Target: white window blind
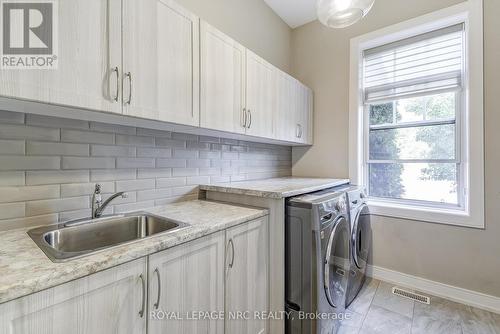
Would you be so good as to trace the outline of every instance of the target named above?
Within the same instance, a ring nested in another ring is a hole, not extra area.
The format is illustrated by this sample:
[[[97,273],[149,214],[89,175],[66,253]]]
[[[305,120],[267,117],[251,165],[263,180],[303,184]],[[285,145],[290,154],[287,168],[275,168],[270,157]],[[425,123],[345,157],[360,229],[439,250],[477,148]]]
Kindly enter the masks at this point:
[[[462,89],[464,62],[464,24],[459,24],[388,44],[364,51],[363,68],[363,77],[364,99],[365,104],[429,94]]]

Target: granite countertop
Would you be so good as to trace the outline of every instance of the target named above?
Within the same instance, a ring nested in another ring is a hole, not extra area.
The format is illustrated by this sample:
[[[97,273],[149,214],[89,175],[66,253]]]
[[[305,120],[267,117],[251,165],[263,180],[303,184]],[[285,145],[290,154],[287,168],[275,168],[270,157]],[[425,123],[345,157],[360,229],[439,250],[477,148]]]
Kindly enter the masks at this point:
[[[348,179],[313,178],[288,177],[276,178],[262,180],[248,181],[242,181],[226,183],[221,183],[209,185],[200,185],[200,190],[221,192],[244,195],[280,199],[325,189],[349,183]]]
[[[26,233],[27,228],[1,232],[0,237],[0,304],[4,302],[62,284],[75,279],[122,264],[203,236],[267,215],[267,210],[223,203],[199,200],[170,204],[146,211],[176,221],[192,225],[163,235],[155,236],[101,251],[85,257],[61,263],[54,263],[50,260],[46,256]]]

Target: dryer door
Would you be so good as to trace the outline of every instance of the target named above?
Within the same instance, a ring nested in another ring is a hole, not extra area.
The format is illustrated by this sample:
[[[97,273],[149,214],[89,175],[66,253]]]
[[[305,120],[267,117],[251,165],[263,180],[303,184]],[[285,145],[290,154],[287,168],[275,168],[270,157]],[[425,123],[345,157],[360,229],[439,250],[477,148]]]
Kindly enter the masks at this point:
[[[343,308],[345,304],[345,296],[347,285],[347,275],[349,272],[350,263],[349,252],[349,223],[346,217],[340,216],[335,222],[328,241],[327,249],[325,254],[324,281],[325,290],[327,299],[331,306],[336,308],[339,307]]]
[[[362,204],[359,209],[354,220],[352,238],[352,253],[354,261],[356,265],[359,269],[365,269],[368,259],[369,251],[371,247],[371,234],[370,217],[368,207],[366,204]]]

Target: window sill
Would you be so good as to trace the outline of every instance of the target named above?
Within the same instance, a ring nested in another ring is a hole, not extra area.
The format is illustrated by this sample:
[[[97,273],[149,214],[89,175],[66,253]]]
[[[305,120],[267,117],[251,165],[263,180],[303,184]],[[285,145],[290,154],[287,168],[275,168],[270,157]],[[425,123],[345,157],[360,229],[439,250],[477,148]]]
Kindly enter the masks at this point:
[[[465,211],[460,210],[412,205],[383,201],[375,199],[368,199],[368,203],[371,215],[383,216],[395,218],[399,218],[427,222],[475,228],[484,229],[484,220],[474,217]]]

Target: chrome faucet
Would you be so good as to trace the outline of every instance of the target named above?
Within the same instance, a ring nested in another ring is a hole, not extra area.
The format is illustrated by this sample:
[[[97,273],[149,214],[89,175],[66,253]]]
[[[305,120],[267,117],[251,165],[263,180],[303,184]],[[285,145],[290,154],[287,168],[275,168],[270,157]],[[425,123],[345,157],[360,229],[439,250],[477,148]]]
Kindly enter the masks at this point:
[[[92,197],[92,219],[98,218],[101,217],[103,212],[110,203],[112,201],[116,198],[121,196],[122,198],[126,198],[129,196],[124,192],[118,192],[109,197],[106,201],[102,201],[101,191],[101,187],[100,183],[95,185],[95,190]]]

